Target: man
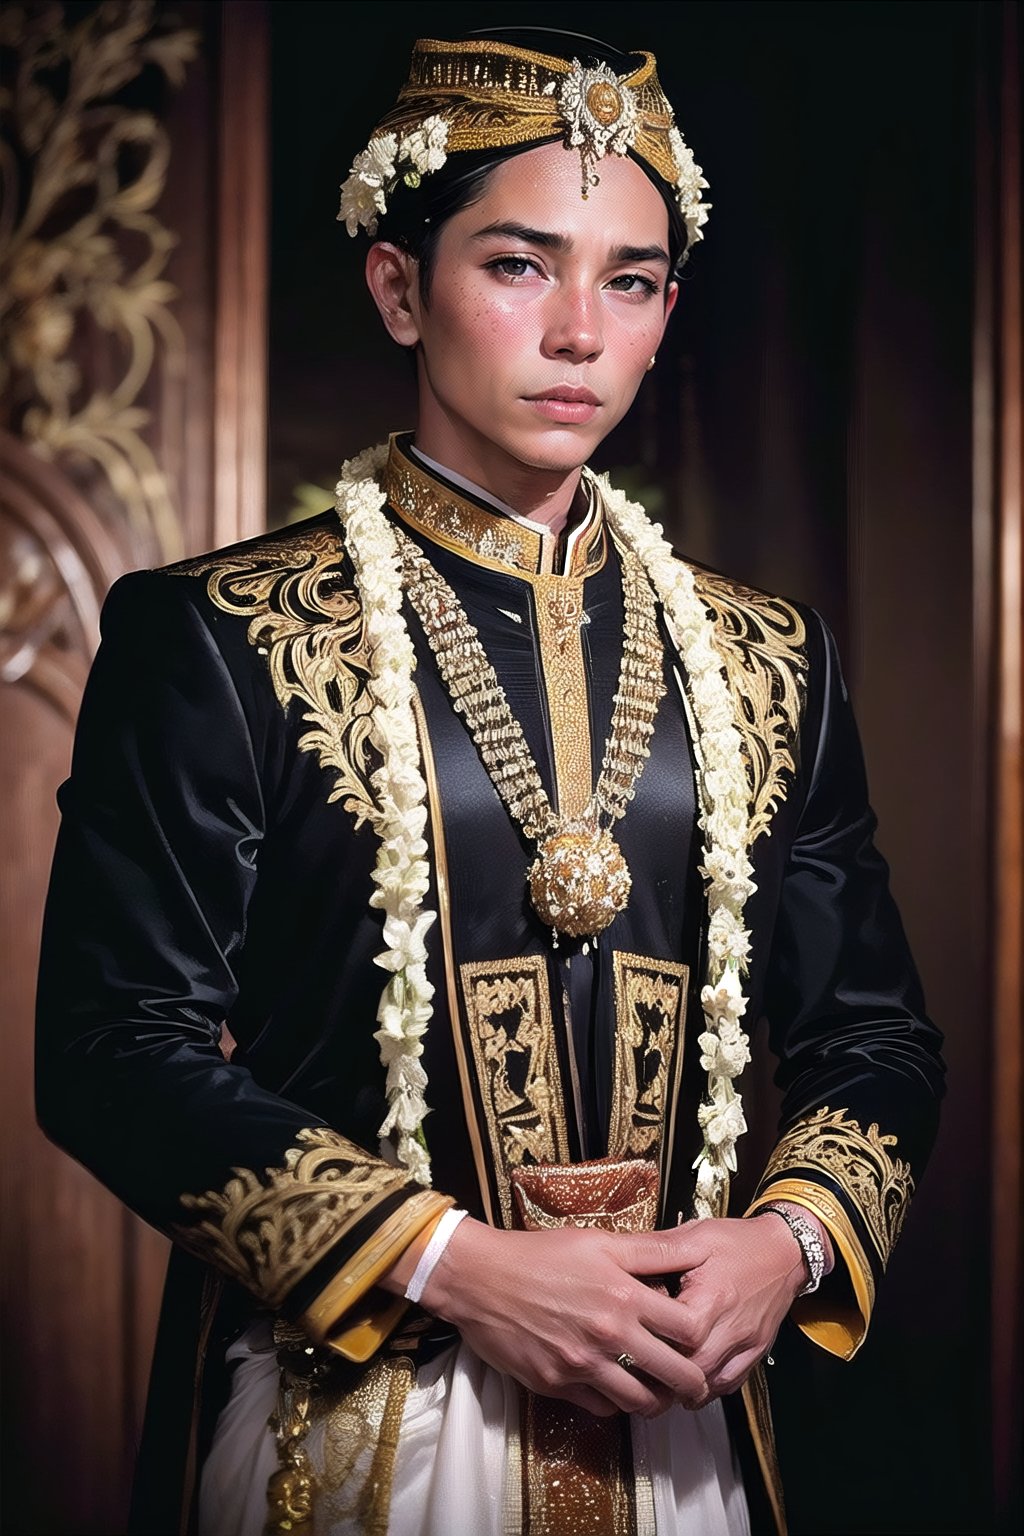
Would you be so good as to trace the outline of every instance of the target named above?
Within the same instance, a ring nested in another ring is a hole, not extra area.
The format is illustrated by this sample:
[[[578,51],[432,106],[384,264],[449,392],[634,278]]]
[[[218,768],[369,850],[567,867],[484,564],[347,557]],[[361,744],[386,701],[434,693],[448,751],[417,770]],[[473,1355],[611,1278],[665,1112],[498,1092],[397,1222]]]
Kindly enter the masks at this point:
[[[685,564],[641,512],[582,466],[631,404],[677,302],[676,268],[705,222],[704,180],[676,127],[649,55],[623,56],[585,39],[492,34],[455,43],[418,42],[408,83],[343,185],[341,218],[370,237],[366,277],[388,333],[417,358],[417,432],[345,466],[335,513],[191,563],[124,579],[111,596],[62,811],[40,991],[40,1115],[51,1133],[219,1278],[192,1313],[183,1292],[198,1272],[180,1260],[168,1300],[164,1351],[192,1370],[183,1335],[209,1365],[191,1455],[203,1463],[199,1529],[229,1535],[272,1530],[741,1532],[782,1510],[762,1363],[786,1314],[833,1353],[854,1353],[932,1136],[942,1071],[873,834],[854,729],[831,639],[813,613]],[[743,1022],[766,1016],[784,1095],[782,1131],[750,1212],[726,1214],[744,1118],[738,1083],[750,1052]],[[171,1386],[159,1387],[153,1443],[181,1440]],[[141,1527],[167,1528],[165,1492],[140,1511]],[[227,1061],[218,1043],[226,1020],[239,1047]]]

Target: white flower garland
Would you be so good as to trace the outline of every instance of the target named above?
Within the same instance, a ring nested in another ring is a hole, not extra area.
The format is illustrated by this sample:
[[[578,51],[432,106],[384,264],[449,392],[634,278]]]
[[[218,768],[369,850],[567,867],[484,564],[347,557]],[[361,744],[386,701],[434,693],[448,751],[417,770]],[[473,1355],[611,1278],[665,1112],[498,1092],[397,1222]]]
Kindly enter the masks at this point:
[[[430,885],[425,832],[427,809],[412,704],[415,655],[402,612],[402,584],[397,544],[384,512],[385,497],[379,478],[388,454],[383,444],[344,464],[336,501],[363,604],[370,677],[372,739],[384,762],[371,778],[378,806],[372,820],[380,840],[370,904],[385,911],[385,950],[375,961],[391,974],[379,1005],[376,1037],[387,1072],[388,1114],[379,1131],[383,1139],[397,1130],[397,1157],[422,1184],[430,1181],[429,1159],[423,1136],[426,1078],[421,1061],[423,1036],[431,1018],[433,990],[426,978],[425,934],[437,915],[420,904]],[[698,1111],[705,1144],[696,1162],[695,1215],[705,1218],[722,1212],[729,1174],[736,1169],[735,1143],[746,1127],[735,1082],[750,1058],[749,1042],[739,1023],[747,1007],[741,979],[749,954],[749,934],[743,927],[743,907],[755,888],[747,852],[749,786],[731,698],[710,617],[696,591],[693,576],[643,510],[599,476],[598,482],[612,530],[641,560],[661,602],[688,679],[688,701],[694,719],[699,791],[698,819],[704,835],[703,864],[709,915],[707,972],[701,996],[706,1028],[699,1038],[702,1068],[708,1073],[708,1098]]]
[[[737,1170],[735,1143],[747,1128],[735,1082],[750,1059],[749,1040],[738,1023],[748,1007],[741,982],[750,951],[749,932],[742,926],[745,903],[756,889],[747,852],[749,788],[740,734],[734,723],[733,703],[715,642],[713,622],[697,594],[691,569],[674,555],[660,525],[651,523],[642,507],[631,502],[602,476],[598,480],[611,527],[642,561],[663,606],[669,629],[684,666],[690,707],[694,718],[699,791],[698,820],[704,835],[703,866],[709,917],[707,970],[701,996],[706,1029],[699,1037],[701,1067],[708,1073],[708,1099],[697,1112],[705,1143],[697,1160],[694,1211],[701,1218],[723,1213],[729,1173]]]
[[[426,934],[437,913],[421,908],[430,880],[425,837],[427,807],[413,707],[415,652],[401,612],[403,596],[397,542],[382,509],[386,500],[378,480],[387,458],[387,445],[381,445],[344,464],[335,502],[345,525],[346,541],[361,598],[369,663],[372,739],[384,762],[370,778],[378,809],[370,816],[379,840],[370,905],[383,910],[385,950],[374,958],[390,974],[378,1007],[376,1038],[385,1070],[388,1113],[378,1132],[383,1141],[394,1136],[398,1160],[425,1186],[430,1184],[430,1163],[421,1126],[428,1110],[425,1098],[427,1079],[421,1061],[423,1036],[431,1019],[433,988],[426,977]]]
[[[668,138],[677,173],[676,182],[676,197],[687,231],[687,251],[695,243],[704,239],[703,228],[706,224],[713,204],[701,201],[701,191],[709,189],[709,184],[703,175],[702,167],[696,163],[692,150],[687,145],[678,129],[674,126],[669,129]]]

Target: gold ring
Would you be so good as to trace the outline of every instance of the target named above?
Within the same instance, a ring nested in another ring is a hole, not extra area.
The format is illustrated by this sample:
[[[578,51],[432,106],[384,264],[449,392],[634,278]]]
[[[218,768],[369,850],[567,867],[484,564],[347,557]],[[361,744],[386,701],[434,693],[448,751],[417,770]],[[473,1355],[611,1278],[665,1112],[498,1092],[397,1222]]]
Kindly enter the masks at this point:
[[[615,1363],[627,1371],[633,1371],[636,1366],[636,1362],[632,1355],[627,1352],[622,1352],[615,1358]]]

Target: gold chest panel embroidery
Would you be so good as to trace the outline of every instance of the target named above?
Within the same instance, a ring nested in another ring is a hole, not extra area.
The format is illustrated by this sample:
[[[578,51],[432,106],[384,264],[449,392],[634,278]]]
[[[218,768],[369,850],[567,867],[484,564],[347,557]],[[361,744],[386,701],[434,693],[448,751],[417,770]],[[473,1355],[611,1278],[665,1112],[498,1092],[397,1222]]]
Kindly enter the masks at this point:
[[[741,734],[751,787],[748,848],[768,829],[773,814],[787,794],[787,777],[796,773],[798,737],[806,682],[805,625],[797,610],[785,601],[698,568],[693,571],[697,593],[711,613],[716,629],[715,641],[723,661],[734,702],[734,723]]]
[[[515,960],[471,962],[460,965],[461,985],[476,1073],[493,1160],[504,1226],[514,1225],[508,1172],[526,1161],[541,1163],[566,1162],[569,1150],[564,1098],[554,1036],[544,956],[526,956]]]
[[[547,965],[543,955],[464,964],[459,969],[471,1053],[504,1225],[512,1226],[514,1215],[510,1177],[515,1169],[538,1164],[566,1164],[569,1157],[569,1129],[548,989]],[[684,965],[617,951],[613,956],[616,1018],[615,1054],[607,1156],[664,1160],[670,1152],[683,1055],[683,1037],[689,969]]]
[[[299,738],[300,750],[317,753],[322,767],[336,771],[329,801],[341,800],[360,825],[374,807],[369,780],[374,764],[370,740],[370,701],[361,604],[342,566],[343,550],[339,533],[316,528],[301,536],[261,542],[251,553],[184,563],[172,568],[175,575],[208,576],[207,589],[211,601],[221,612],[248,619],[248,641],[266,656],[275,694],[284,709],[295,700],[307,727]]]
[[[608,1143],[609,1155],[617,1157],[640,1156],[657,1157],[667,1150],[671,1138],[667,1121],[676,1101],[683,1056],[684,1031],[689,968],[685,965],[616,951],[613,958],[616,1013],[616,1028],[612,1102]]]
[[[873,1122],[865,1134],[856,1120],[848,1118],[845,1110],[832,1111],[826,1105],[810,1117],[796,1122],[784,1135],[773,1152],[759,1186],[763,1191],[772,1181],[798,1168],[819,1170],[831,1177],[861,1215],[884,1270],[899,1235],[915,1187],[908,1162],[892,1157],[888,1149],[897,1146],[896,1135],[882,1134]]]

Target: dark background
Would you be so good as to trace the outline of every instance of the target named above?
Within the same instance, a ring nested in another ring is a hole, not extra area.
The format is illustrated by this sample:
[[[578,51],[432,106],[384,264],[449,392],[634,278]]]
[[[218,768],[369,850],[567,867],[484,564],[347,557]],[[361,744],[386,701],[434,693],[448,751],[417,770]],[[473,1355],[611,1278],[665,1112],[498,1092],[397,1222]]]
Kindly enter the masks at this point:
[[[886,853],[935,1016],[948,1035],[952,1086],[941,1139],[858,1361],[845,1366],[786,1338],[774,1374],[782,1455],[794,1530],[813,1532],[943,1532],[991,1530],[987,1408],[989,1189],[987,984],[977,904],[981,804],[972,742],[971,419],[976,114],[996,7],[954,3],[478,4],[288,4],[272,8],[271,518],[288,516],[300,481],[332,486],[342,458],[414,420],[411,369],[384,336],[361,281],[364,247],[335,223],[338,184],[402,82],[412,39],[498,24],[545,25],[596,34],[624,48],[650,47],[684,135],[711,183],[712,218],[690,262],[668,338],[630,416],[602,448],[598,467],[619,466],[684,551],[744,579],[814,603],[838,634],[861,721]],[[763,1121],[743,1147],[751,1174],[768,1133]]]

